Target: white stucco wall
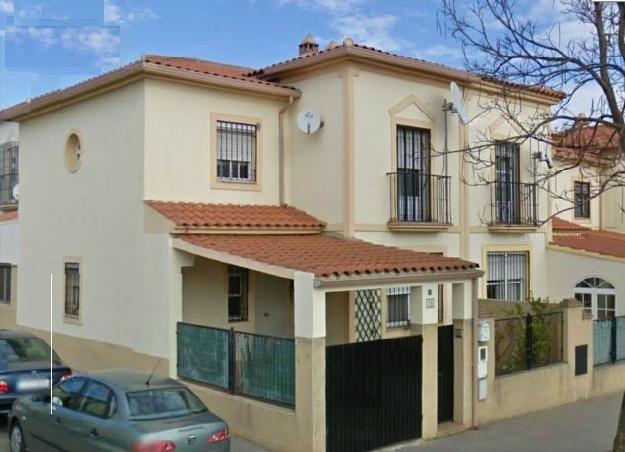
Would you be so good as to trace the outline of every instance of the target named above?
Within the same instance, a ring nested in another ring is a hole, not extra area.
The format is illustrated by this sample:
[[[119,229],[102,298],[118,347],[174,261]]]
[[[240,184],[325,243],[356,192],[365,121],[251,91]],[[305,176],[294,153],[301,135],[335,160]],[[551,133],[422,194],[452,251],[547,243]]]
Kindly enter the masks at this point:
[[[0,222],[0,263],[9,263],[13,265],[18,265],[20,253],[20,245],[19,224],[17,219],[5,222]]]
[[[19,124],[15,122],[0,121],[0,144],[12,141],[19,141]]]
[[[177,201],[254,204],[277,204],[279,184],[278,173],[278,110],[285,104],[285,100],[264,97],[159,80],[149,79],[145,83],[145,199],[153,199]],[[241,190],[233,183],[230,189],[211,189],[211,155],[215,155],[216,132],[211,127],[211,114],[235,116],[241,116],[259,119],[261,139],[258,147],[261,154],[257,169],[261,182],[258,190]]]
[[[617,289],[616,310],[616,316],[625,315],[625,278],[625,263],[612,260],[604,259],[551,249],[547,249],[546,253],[549,271],[546,280],[549,286],[549,291],[559,300],[573,297],[576,284],[587,278],[596,277],[603,279],[612,284]]]
[[[20,164],[21,189],[20,204],[20,229],[22,249],[19,275],[18,324],[43,330],[49,330],[50,274],[53,274],[54,330],[63,334],[126,346],[146,354],[168,357],[169,351],[170,255],[169,238],[165,235],[144,235],[142,170],[144,85],[141,81],[26,121],[21,124]],[[64,257],[78,257],[81,261],[81,325],[69,323],[63,319]],[[82,167],[75,173],[69,173],[64,166],[64,148],[70,131],[78,131],[82,142]]]

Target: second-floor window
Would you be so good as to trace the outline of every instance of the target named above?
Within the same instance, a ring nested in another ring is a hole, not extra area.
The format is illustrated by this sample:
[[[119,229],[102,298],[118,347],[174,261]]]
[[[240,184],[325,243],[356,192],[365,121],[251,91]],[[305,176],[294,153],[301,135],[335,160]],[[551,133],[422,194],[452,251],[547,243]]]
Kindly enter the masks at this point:
[[[429,130],[406,126],[397,126],[397,179],[396,183],[397,201],[397,220],[403,221],[426,222],[430,221],[430,134]]]
[[[0,205],[13,205],[17,203],[17,200],[14,191],[15,188],[18,183],[18,142],[8,142],[0,145]]]
[[[217,123],[217,180],[223,182],[256,183],[257,131],[257,125],[242,123],[223,121],[219,120]]]
[[[494,299],[516,301],[522,301],[528,298],[529,292],[528,278],[529,270],[529,253],[526,251],[514,252],[489,252],[487,255],[487,299]]]
[[[496,219],[497,223],[516,224],[520,223],[520,199],[521,195],[520,190],[520,152],[519,145],[511,142],[498,142],[495,147],[495,195]]]
[[[590,218],[590,183],[586,182],[579,182],[575,181],[574,184],[574,194],[575,216],[577,218]]]

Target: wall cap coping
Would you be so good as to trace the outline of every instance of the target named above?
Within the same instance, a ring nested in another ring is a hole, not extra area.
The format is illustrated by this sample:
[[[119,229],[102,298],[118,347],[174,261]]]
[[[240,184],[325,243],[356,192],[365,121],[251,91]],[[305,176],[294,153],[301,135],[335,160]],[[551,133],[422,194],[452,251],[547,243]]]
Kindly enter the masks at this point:
[[[566,308],[574,308],[583,307],[582,303],[578,300],[574,298],[566,298],[565,300],[564,298],[560,304],[561,307]]]

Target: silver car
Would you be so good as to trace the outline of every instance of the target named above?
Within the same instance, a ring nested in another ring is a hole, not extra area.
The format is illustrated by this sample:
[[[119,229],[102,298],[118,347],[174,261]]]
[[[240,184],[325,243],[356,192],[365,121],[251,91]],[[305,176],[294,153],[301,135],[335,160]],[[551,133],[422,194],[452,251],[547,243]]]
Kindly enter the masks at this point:
[[[60,450],[70,452],[98,451],[157,452],[182,451],[230,451],[230,436],[226,422],[211,413],[203,403],[184,385],[173,379],[151,378],[148,374],[126,371],[104,371],[88,375],[75,375],[61,382],[54,387],[52,394],[24,397],[15,402],[8,421],[11,452]]]

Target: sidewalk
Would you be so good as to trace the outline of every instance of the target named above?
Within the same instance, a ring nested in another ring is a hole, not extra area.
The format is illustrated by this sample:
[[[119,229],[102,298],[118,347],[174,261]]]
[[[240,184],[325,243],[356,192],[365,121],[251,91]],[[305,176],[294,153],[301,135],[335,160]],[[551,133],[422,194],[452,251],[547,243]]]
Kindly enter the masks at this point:
[[[473,452],[497,452],[501,451],[512,452],[606,452],[611,451],[617,425],[622,395],[618,394],[574,403],[557,408],[483,426],[479,430],[465,432],[457,435],[430,441],[425,441],[415,446],[398,447],[394,450],[421,452],[448,452],[452,451]]]

